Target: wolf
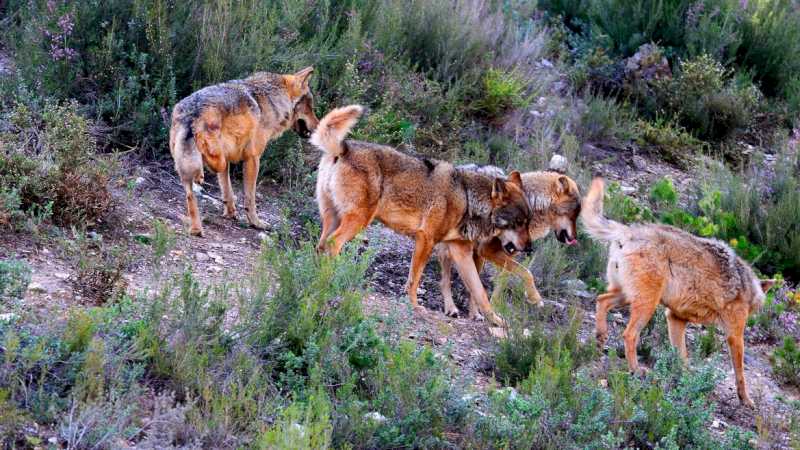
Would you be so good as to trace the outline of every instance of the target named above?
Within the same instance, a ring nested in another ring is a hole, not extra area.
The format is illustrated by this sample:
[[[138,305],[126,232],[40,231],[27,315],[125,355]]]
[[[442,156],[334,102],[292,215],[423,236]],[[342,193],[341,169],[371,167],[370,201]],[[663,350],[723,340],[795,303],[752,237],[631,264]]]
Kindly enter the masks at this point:
[[[531,214],[528,227],[528,233],[530,242],[543,238],[552,230],[559,241],[569,245],[577,244],[577,220],[580,212],[581,202],[580,191],[575,181],[569,177],[553,170],[522,173],[521,178],[524,193],[531,207]],[[506,270],[518,276],[524,281],[527,301],[533,304],[540,304],[541,296],[536,287],[534,277],[526,267],[513,259],[514,254],[503,249],[500,241],[494,237],[477,242],[472,258],[479,273],[485,261],[491,262],[499,268]],[[441,267],[440,289],[444,302],[445,315],[456,317],[459,312],[453,301],[451,286],[452,259],[447,245],[441,244],[435,248]],[[473,170],[500,176],[504,175],[502,170],[493,166],[484,166],[467,165],[458,167],[463,170]],[[476,318],[476,306],[471,304],[469,310],[469,318]]]
[[[406,155],[388,146],[344,139],[361,115],[363,108],[357,104],[332,110],[324,117],[311,137],[311,143],[323,151],[317,175],[316,195],[322,221],[322,230],[318,246],[319,251],[337,255],[345,243],[376,219],[396,232],[414,238],[415,244],[406,288],[412,306],[418,309],[417,290],[423,269],[437,243],[447,241],[455,265],[474,297],[473,301],[493,324],[503,324],[502,319],[493,312],[472,260],[473,243],[496,236],[503,250],[515,252],[527,247],[530,208],[523,190],[519,172],[513,172],[505,179],[467,170],[458,170],[451,163]]]
[[[190,235],[202,236],[203,231],[201,219],[192,184],[203,182],[203,165],[216,173],[225,205],[223,217],[236,219],[236,202],[229,175],[229,163],[243,162],[246,217],[252,227],[262,229],[267,228],[257,215],[255,190],[260,160],[268,142],[278,137],[291,127],[302,137],[307,138],[319,122],[314,112],[313,96],[309,88],[309,78],[313,72],[313,67],[308,67],[293,74],[278,74],[258,72],[243,80],[233,80],[204,88],[179,101],[172,111],[169,146],[178,175],[185,190],[187,211],[191,222]]]
[[[674,227],[655,224],[639,224],[628,226],[603,217],[604,181],[595,177],[583,202],[581,219],[588,234],[595,239],[610,243],[607,270],[608,290],[597,297],[595,334],[599,345],[603,346],[607,338],[607,313],[611,308],[630,305],[630,319],[623,334],[626,360],[631,371],[639,372],[636,350],[640,332],[653,315],[659,302],[664,305],[670,340],[684,361],[689,361],[684,337],[687,323],[719,324],[725,332],[735,374],[738,397],[742,404],[753,407],[753,403],[748,394],[743,371],[744,340],[743,335],[748,316],[762,305],[767,292],[775,281],[758,279],[750,266],[734,253],[731,248],[719,240],[700,238]]]

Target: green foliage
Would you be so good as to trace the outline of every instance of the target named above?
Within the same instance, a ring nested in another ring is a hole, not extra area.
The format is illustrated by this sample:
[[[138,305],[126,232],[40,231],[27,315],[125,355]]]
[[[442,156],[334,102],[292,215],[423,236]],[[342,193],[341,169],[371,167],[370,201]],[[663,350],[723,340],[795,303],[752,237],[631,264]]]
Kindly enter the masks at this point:
[[[624,194],[621,190],[619,183],[611,182],[606,190],[604,202],[605,214],[612,219],[621,221],[625,223],[646,222],[652,222],[654,219],[654,214],[650,208],[638,202],[633,198]]]
[[[581,115],[581,125],[579,129],[579,138],[583,142],[603,143],[609,145],[623,145],[636,137],[636,130],[634,126],[635,114],[628,104],[621,105],[611,98],[591,95],[586,98],[586,106]]]
[[[330,447],[332,427],[330,423],[330,403],[324,390],[319,389],[308,397],[307,402],[294,402],[285,408],[281,413],[279,420],[258,438],[256,442],[256,448],[275,450],[305,450],[326,449]]]
[[[502,70],[494,68],[490,68],[484,75],[482,80],[483,86],[482,94],[480,99],[477,103],[477,108],[491,118],[497,118],[510,109],[525,107],[529,101],[526,97],[526,83],[518,76],[512,72],[506,72]]]
[[[61,225],[87,227],[98,225],[112,208],[112,200],[108,188],[111,167],[95,157],[96,143],[90,132],[90,122],[78,113],[78,105],[74,101],[61,105],[49,102],[40,110],[34,110],[21,103],[17,103],[7,116],[12,125],[10,131],[0,134],[0,208],[0,225],[7,222],[13,227],[34,229],[50,216]]]
[[[541,328],[530,330],[519,327],[513,327],[510,331],[509,337],[500,342],[499,348],[495,356],[495,377],[507,385],[516,385],[530,375],[540,371],[540,366],[548,361],[552,363],[556,361],[569,361],[571,366],[566,370],[574,369],[593,356],[593,346],[586,344],[581,344],[577,336],[582,320],[582,315],[573,311],[569,326],[559,330],[552,336],[547,335]]]
[[[671,120],[658,119],[652,122],[643,120],[636,121],[637,137],[636,141],[640,146],[653,148],[663,159],[683,167],[689,167],[693,158],[707,146],[702,141],[694,137],[682,126]]]
[[[721,64],[708,55],[700,56],[680,62],[678,73],[672,78],[658,81],[655,85],[658,102],[666,113],[673,117],[682,125],[704,139],[719,140],[748,124],[759,103],[761,92],[751,83],[739,82],[731,77],[731,73]]]
[[[774,373],[784,381],[793,385],[800,386],[800,346],[794,338],[789,336],[785,336],[781,346],[775,349],[771,357],[772,364]]]
[[[26,291],[31,279],[31,268],[25,261],[14,259],[2,259],[0,262],[0,299],[21,299]]]

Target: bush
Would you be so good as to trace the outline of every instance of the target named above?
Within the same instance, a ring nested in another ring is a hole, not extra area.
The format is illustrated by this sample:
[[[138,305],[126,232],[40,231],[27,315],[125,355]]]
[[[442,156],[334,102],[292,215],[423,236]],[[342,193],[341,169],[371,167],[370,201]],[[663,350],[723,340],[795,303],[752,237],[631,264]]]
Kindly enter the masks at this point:
[[[719,140],[726,137],[736,130],[745,127],[750,121],[760,99],[760,92],[752,83],[740,82],[731,78],[731,72],[708,55],[702,55],[695,58],[681,61],[678,72],[674,78],[655,81],[655,89],[659,104],[667,113],[681,124],[702,138],[712,140]]]
[[[483,75],[483,89],[481,98],[477,103],[477,108],[489,117],[495,119],[500,117],[504,113],[511,109],[525,107],[528,102],[525,94],[526,84],[522,79],[512,72],[505,72],[499,69],[491,68]]]
[[[699,154],[707,147],[705,143],[691,135],[684,127],[671,120],[658,119],[653,122],[639,119],[636,123],[637,133],[637,143],[641,146],[654,152],[664,160],[682,167],[690,167],[695,158]]]
[[[78,103],[73,102],[62,105],[47,102],[41,111],[34,111],[22,104],[17,104],[8,116],[12,131],[0,134],[0,191],[3,202],[0,212],[0,223],[7,222],[14,228],[34,227],[51,217],[60,225],[69,226],[90,227],[98,225],[113,207],[112,200],[108,187],[110,176],[110,166],[96,157],[96,142],[90,132],[90,122],[77,113]]]
[[[0,262],[0,299],[21,299],[26,291],[31,278],[31,270],[28,264],[22,260],[12,259],[2,259]]]
[[[800,387],[800,346],[795,338],[789,336],[785,336],[782,345],[774,350],[771,360],[773,366],[773,370],[775,374],[786,382]]]
[[[636,137],[636,130],[633,125],[635,121],[635,114],[628,104],[619,105],[614,99],[591,95],[586,98],[586,105],[581,115],[581,125],[579,129],[579,139],[583,142],[599,143],[609,145],[624,146]]]

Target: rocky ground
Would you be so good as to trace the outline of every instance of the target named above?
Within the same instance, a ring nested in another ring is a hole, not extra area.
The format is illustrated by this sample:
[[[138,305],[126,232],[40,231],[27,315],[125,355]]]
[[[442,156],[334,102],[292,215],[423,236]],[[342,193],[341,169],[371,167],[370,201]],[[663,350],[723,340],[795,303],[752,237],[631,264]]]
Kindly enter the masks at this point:
[[[190,266],[198,279],[207,284],[236,279],[249,273],[263,240],[269,233],[248,228],[245,223],[223,219],[215,185],[206,185],[199,204],[204,217],[205,237],[190,237],[185,231],[184,202],[183,193],[173,174],[162,168],[133,166],[116,191],[118,225],[103,232],[103,239],[125,248],[133,261],[124,275],[129,293],[146,293],[151,287],[152,274],[147,261],[149,249],[138,242],[152,231],[152,220],[160,219],[176,232],[177,242],[168,257],[168,270]],[[438,285],[438,265],[432,261],[426,268],[420,292],[421,303],[426,307],[424,312],[412,312],[407,299],[402,294],[412,251],[412,241],[374,224],[367,232],[365,243],[375,250],[375,260],[369,271],[371,292],[364,300],[364,309],[384,324],[401,327],[406,337],[429,345],[450,357],[476,389],[484,389],[492,383],[492,353],[504,331],[465,317],[451,318],[444,315]],[[732,423],[757,431],[767,447],[786,447],[787,410],[781,399],[800,399],[800,392],[780,385],[772,375],[769,361],[770,347],[750,344],[746,349],[746,371],[751,393],[759,408],[755,413],[739,406],[732,373],[725,348],[714,359],[727,374],[713,394],[720,407],[712,426],[720,434]],[[25,299],[31,313],[41,317],[64,316],[70,307],[88,303],[74,288],[75,267],[60,245],[64,238],[35,239],[21,234],[6,235],[0,241],[0,258],[15,257],[26,260],[33,269],[32,281]],[[632,192],[667,174],[673,176],[677,187],[685,192],[691,184],[691,177],[669,166],[610,154],[596,158],[598,166]],[[545,306],[536,312],[547,330],[565,324],[568,305],[575,305],[584,313],[580,339],[592,340],[594,303],[580,283],[574,283],[575,292],[566,298],[546,299]],[[302,230],[302,226],[284,213],[273,187],[263,182],[258,199],[260,216],[275,229],[288,226],[290,230]],[[621,347],[621,335],[627,312],[611,314],[609,344]],[[455,293],[459,307],[464,311],[466,295],[463,287],[456,280]],[[696,326],[689,331],[689,349],[700,334]],[[484,276],[485,284],[491,288],[490,269]],[[603,367],[606,357],[597,360],[598,369]],[[241,204],[240,219],[244,218]]]

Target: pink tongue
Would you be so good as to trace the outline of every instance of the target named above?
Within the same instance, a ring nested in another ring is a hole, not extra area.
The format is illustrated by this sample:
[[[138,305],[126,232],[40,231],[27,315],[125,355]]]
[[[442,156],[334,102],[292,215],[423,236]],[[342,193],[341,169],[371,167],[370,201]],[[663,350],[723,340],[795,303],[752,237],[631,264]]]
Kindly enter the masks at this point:
[[[571,238],[567,240],[567,244],[571,246],[574,245],[576,245],[578,243],[577,239],[571,239]]]

